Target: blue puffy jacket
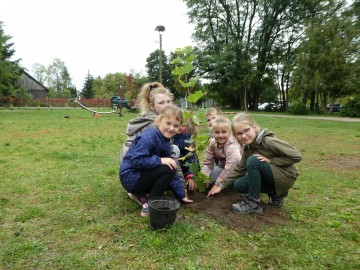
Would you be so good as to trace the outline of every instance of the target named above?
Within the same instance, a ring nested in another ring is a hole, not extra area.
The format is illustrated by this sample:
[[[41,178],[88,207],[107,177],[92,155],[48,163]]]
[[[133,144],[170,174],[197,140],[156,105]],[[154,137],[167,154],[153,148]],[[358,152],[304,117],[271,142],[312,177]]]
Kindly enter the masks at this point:
[[[161,166],[161,157],[167,157],[171,158],[171,147],[170,140],[163,136],[157,127],[151,127],[136,137],[123,159],[120,170],[120,176],[122,185],[128,192],[132,192],[138,181],[142,173],[155,168]],[[185,190],[177,173],[176,173],[170,185],[175,194],[182,200],[185,196]]]

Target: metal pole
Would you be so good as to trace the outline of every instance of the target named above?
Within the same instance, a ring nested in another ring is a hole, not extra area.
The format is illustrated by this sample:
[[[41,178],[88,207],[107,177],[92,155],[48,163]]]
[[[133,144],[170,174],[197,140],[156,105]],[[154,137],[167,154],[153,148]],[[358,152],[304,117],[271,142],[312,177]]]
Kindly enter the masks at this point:
[[[159,60],[160,64],[159,71],[159,82],[162,83],[162,35],[160,31],[159,30],[160,46],[160,51]]]

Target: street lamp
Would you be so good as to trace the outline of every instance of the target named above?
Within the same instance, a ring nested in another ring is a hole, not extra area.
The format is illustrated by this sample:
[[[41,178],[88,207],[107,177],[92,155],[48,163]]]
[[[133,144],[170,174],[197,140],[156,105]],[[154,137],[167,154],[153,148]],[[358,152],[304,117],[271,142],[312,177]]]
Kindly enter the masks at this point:
[[[155,31],[158,31],[159,33],[160,52],[159,55],[159,82],[162,83],[162,34],[160,33],[165,31],[165,27],[161,25],[157,25],[159,26],[156,26]]]

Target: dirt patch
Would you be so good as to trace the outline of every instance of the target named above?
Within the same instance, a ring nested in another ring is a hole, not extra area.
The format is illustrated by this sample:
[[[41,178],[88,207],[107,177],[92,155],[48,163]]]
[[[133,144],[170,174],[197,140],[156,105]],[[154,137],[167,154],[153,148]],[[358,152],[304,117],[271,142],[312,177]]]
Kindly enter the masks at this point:
[[[339,169],[348,170],[359,170],[360,168],[360,157],[356,156],[333,155],[327,155],[321,163],[322,167]]]
[[[197,193],[189,194],[189,198],[193,199],[195,203],[186,204],[185,207],[195,212],[212,218],[216,220],[222,225],[235,230],[244,232],[247,231],[260,231],[267,227],[272,227],[286,224],[291,218],[289,213],[282,209],[275,208],[266,204],[268,202],[263,202],[264,210],[262,214],[241,215],[233,213],[230,209],[231,204],[239,202],[242,198],[240,194],[236,192],[228,190],[225,190],[213,197],[206,199],[206,193]]]

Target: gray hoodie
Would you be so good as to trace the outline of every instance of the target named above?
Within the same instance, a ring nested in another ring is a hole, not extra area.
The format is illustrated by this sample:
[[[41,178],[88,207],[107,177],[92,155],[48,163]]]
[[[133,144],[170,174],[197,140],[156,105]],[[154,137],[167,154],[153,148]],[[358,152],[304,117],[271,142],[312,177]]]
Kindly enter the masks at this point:
[[[126,132],[127,138],[125,142],[122,146],[120,152],[120,166],[126,153],[136,137],[139,134],[146,129],[154,125],[154,120],[155,120],[157,116],[157,114],[152,111],[149,111],[145,113],[141,113],[138,117],[133,119],[129,121]]]

